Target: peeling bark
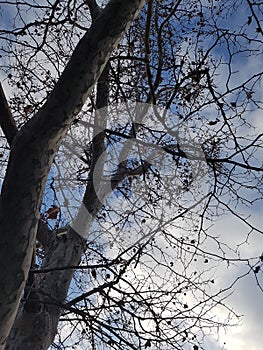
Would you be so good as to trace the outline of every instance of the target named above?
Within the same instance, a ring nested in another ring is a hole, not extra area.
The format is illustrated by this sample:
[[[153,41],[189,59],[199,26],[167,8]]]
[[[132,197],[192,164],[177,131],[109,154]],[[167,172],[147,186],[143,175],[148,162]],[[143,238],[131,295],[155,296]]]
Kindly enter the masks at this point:
[[[38,214],[48,173],[54,157],[63,137],[91,91],[104,68],[113,50],[116,46],[124,32],[132,22],[145,0],[111,0],[109,4],[102,12],[89,30],[80,41],[74,51],[70,60],[57,84],[44,105],[39,111],[17,134],[12,144],[12,148],[5,179],[3,183],[0,206],[0,225],[1,229],[0,244],[0,349],[4,349],[7,337],[14,322],[29,272],[34,244],[36,238],[38,223]],[[37,300],[33,308],[21,308],[6,349],[47,349],[55,336],[61,305],[55,305],[57,300],[61,302],[65,300],[67,291],[73,272],[67,270],[53,272],[43,278],[37,278],[41,290],[47,290],[48,300],[54,300],[53,305],[47,305],[47,295]],[[83,240],[73,232],[69,232],[65,240],[61,237],[55,240],[49,250],[47,259],[43,267],[57,266],[61,263],[71,265],[77,264],[83,251]],[[27,321],[23,318],[26,311]],[[62,284],[67,288],[61,288]]]
[[[64,269],[66,270],[54,271],[43,274],[36,274],[33,297],[29,295],[30,299],[24,302],[24,306],[20,309],[14,325],[10,334],[6,348],[6,350],[25,349],[48,349],[52,343],[56,334],[60,315],[65,301],[70,283],[72,279],[73,269]],[[46,253],[46,258],[41,268],[54,268],[62,266],[77,266],[80,261],[81,255],[85,249],[85,241],[81,239],[78,235],[71,231],[66,235],[57,238],[56,240]]]

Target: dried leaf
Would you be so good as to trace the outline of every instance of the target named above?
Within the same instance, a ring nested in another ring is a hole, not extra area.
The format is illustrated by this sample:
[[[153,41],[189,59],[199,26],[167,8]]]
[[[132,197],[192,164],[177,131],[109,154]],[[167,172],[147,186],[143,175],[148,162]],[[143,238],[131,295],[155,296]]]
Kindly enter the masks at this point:
[[[97,275],[96,270],[94,269],[92,269],[91,272],[92,277],[96,279]]]
[[[24,113],[27,114],[31,113],[33,109],[33,106],[32,105],[28,105],[24,107]]]
[[[209,120],[208,125],[212,125],[210,126],[215,125],[218,123],[218,120],[213,120],[215,121],[210,121]]]
[[[57,205],[53,205],[46,211],[47,215],[47,219],[56,219],[59,212],[59,207],[55,206]]]
[[[147,340],[145,344],[145,348],[151,347],[151,341],[149,340]]]

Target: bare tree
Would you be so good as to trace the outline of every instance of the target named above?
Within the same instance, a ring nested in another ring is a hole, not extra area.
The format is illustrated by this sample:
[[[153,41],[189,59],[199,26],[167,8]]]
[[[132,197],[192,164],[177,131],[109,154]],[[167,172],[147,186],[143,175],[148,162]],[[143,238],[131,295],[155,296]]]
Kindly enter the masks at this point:
[[[49,169],[63,137],[86,100],[100,75],[112,51],[123,33],[131,23],[143,1],[111,1],[106,8],[78,43],[71,57],[59,79],[46,101],[36,114],[19,132],[11,144],[11,151],[1,194],[1,245],[2,249],[1,258],[1,280],[3,284],[1,291],[1,347],[3,348],[10,330],[14,322],[31,263],[38,224],[38,214]],[[21,310],[22,314],[17,316],[17,322],[23,325],[15,329],[7,347],[15,347],[48,348],[56,332],[56,327],[59,317],[58,307],[51,306],[51,310],[35,309],[33,320],[31,310],[26,314]],[[54,298],[59,297],[61,301],[65,299],[72,271],[61,272],[51,281],[45,278],[46,287],[56,291]],[[72,232],[70,247],[68,252],[65,243],[61,253],[68,258],[66,265],[76,265],[85,246],[82,240]],[[57,8],[56,2],[51,8],[50,20],[52,23],[52,15]],[[52,266],[52,251],[55,247],[50,247],[50,254],[48,258]],[[9,121],[10,114],[6,110],[5,121]],[[31,330],[31,334],[24,332],[24,326]],[[36,340],[36,323],[39,328],[38,335]],[[11,219],[15,212],[15,220]],[[61,260],[57,254],[56,259]]]
[[[144,1],[109,1],[108,5],[91,0],[73,2],[66,0],[42,3],[35,2],[17,3],[13,26],[6,23],[1,31],[2,71],[10,90],[7,99],[2,88],[0,102],[0,121],[3,132],[1,157],[3,181],[1,199],[1,340],[3,349],[46,349],[52,344],[52,348],[119,349],[168,348],[181,349],[188,345],[195,350],[201,347],[204,336],[215,330],[236,322],[232,319],[236,314],[223,302],[236,281],[227,286],[216,286],[216,269],[223,264],[246,264],[261,289],[258,276],[262,263],[262,255],[243,258],[241,252],[242,242],[232,247],[221,234],[215,234],[211,228],[217,218],[229,213],[244,223],[247,239],[263,232],[244,214],[246,208],[255,206],[262,198],[262,133],[255,128],[254,116],[262,107],[260,88],[262,72],[258,63],[262,49],[261,4],[248,1],[186,1],[150,0],[133,22]],[[223,308],[230,315],[223,320],[215,316],[213,309]],[[4,12],[9,13],[15,2],[1,2]],[[243,72],[238,66],[252,61],[251,71]],[[246,8],[249,16],[234,17],[239,8]]]

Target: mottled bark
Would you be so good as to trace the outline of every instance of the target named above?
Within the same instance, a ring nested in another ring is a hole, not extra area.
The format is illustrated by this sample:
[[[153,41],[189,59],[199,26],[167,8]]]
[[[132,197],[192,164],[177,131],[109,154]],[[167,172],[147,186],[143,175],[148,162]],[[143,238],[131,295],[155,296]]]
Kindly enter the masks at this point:
[[[12,148],[5,179],[3,183],[0,206],[0,315],[0,349],[4,349],[5,343],[16,316],[29,271],[38,224],[38,214],[48,173],[54,157],[63,137],[89,95],[123,33],[132,22],[144,0],[112,0],[77,45],[67,66],[53,91],[45,104],[33,118],[19,131],[12,144]],[[47,349],[51,343],[55,334],[60,310],[59,305],[66,297],[66,293],[72,276],[72,270],[53,273],[42,278],[36,278],[41,290],[46,289],[47,296],[43,295],[44,299],[28,307],[26,323],[23,317],[25,310],[21,309],[7,347],[9,349]],[[44,264],[51,266],[73,265],[78,263],[83,249],[83,241],[76,233],[69,232],[65,239],[61,238],[55,240],[49,248],[48,258]],[[43,309],[43,300],[46,304],[47,297],[55,302]],[[64,284],[67,288],[61,288]]]
[[[35,274],[35,280],[31,295],[29,291],[28,299],[20,309],[14,325],[10,334],[6,347],[6,349],[48,349],[55,337],[61,311],[66,298],[69,286],[72,279],[73,269],[68,269],[56,271],[57,267],[77,266],[79,264],[82,252],[85,250],[85,242],[76,233],[69,231],[68,233],[57,238],[47,250],[45,260],[42,266],[43,269],[46,268],[54,269],[54,272]]]

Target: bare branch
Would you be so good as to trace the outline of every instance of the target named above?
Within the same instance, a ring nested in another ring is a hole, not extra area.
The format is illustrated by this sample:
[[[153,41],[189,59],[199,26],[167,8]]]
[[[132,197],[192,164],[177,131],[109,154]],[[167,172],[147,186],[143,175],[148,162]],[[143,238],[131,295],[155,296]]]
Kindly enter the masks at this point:
[[[89,8],[91,15],[93,23],[94,22],[96,18],[100,15],[101,11],[101,10],[96,1],[97,0],[86,0],[86,2]]]
[[[14,138],[18,131],[15,122],[13,118],[3,89],[1,83],[0,84],[0,124],[3,131],[5,135],[9,145],[11,147]]]

